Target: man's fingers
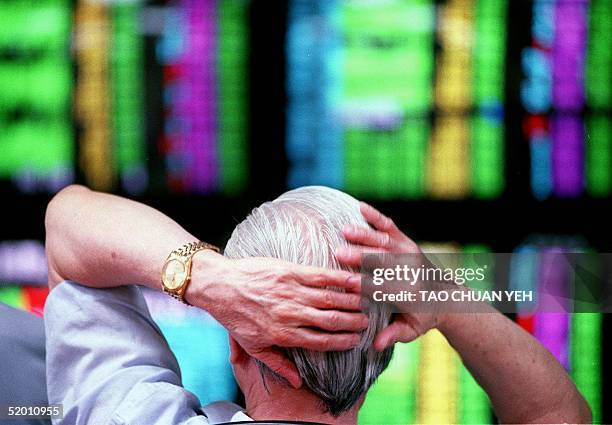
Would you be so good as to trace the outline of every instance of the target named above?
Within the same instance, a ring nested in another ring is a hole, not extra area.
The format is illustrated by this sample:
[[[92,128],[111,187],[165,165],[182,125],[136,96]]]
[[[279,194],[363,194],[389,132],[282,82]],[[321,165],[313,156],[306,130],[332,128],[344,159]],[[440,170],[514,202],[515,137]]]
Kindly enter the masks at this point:
[[[316,351],[342,351],[350,349],[358,345],[361,339],[361,335],[356,333],[327,333],[305,328],[295,329],[295,336],[298,341],[294,346]]]
[[[353,311],[362,311],[362,299],[360,295],[353,293],[347,293],[339,292],[328,289],[309,288],[305,288],[303,295],[301,295],[305,303],[310,306],[322,309],[329,309]]]
[[[384,232],[390,232],[388,233],[398,232],[399,230],[394,223],[393,220],[383,214],[375,208],[368,204],[364,202],[360,202],[360,210],[362,214],[368,223],[378,230]]]
[[[293,387],[297,389],[301,387],[302,383],[301,377],[294,363],[285,356],[282,351],[274,347],[251,354],[257,359],[265,364],[278,375],[286,379]]]
[[[299,277],[300,283],[312,287],[324,287],[331,286],[344,289],[348,292],[359,293],[361,290],[361,278],[359,274],[340,270],[334,270],[322,268],[306,266],[296,266],[295,271]]]
[[[390,238],[389,234],[385,232],[381,232],[367,227],[349,224],[343,227],[343,234],[348,242],[355,244],[372,247],[381,248],[389,248]]]
[[[397,340],[399,329],[396,322],[391,324],[378,333],[374,341],[374,348],[378,351],[382,351],[388,347],[394,344]]]
[[[368,327],[368,317],[362,313],[350,313],[333,310],[328,310],[326,311],[309,308],[300,312],[299,315],[306,320],[305,324],[325,330],[330,331],[362,331]]]
[[[388,347],[399,341],[404,342],[409,342],[415,339],[420,335],[416,332],[404,322],[400,321],[392,323],[377,334],[374,343],[374,348],[378,351],[382,351]]]
[[[340,247],[336,252],[336,257],[341,264],[348,267],[358,268],[361,267],[362,259],[362,254],[382,254],[387,252],[386,250],[379,248],[366,247],[358,245],[351,245],[347,247]]]

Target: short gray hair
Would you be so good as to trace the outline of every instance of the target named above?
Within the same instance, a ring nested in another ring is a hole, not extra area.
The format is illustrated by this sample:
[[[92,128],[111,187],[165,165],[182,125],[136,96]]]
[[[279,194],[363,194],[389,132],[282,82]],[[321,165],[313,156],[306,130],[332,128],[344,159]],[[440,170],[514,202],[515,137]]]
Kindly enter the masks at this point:
[[[342,227],[347,224],[367,225],[360,212],[358,201],[346,193],[330,188],[318,186],[310,186],[288,191],[275,200],[255,208],[247,218],[236,227],[224,250],[227,258],[264,257],[273,257],[300,264],[338,269],[342,268],[335,257],[336,248],[347,243],[342,234]],[[389,363],[392,353],[392,348],[377,353],[373,347],[374,336],[390,322],[391,310],[374,302],[368,308],[369,328],[364,331],[359,345],[351,350],[336,352],[317,352],[299,348],[288,349],[287,354],[293,359],[307,387],[320,397],[329,412],[337,416],[349,410],[363,396]]]

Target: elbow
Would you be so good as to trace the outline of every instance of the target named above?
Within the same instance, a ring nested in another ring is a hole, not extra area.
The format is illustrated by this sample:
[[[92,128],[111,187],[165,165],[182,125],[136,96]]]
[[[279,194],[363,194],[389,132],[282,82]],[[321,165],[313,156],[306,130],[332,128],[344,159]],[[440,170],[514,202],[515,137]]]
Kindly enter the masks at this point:
[[[554,413],[551,421],[547,421],[547,423],[559,423],[562,421],[563,423],[590,424],[592,423],[592,412],[590,406],[580,394],[575,401],[575,402],[567,406],[564,413],[558,416]]]
[[[563,423],[586,424],[592,423],[592,412],[588,403],[580,393],[577,390],[572,400],[565,403],[563,407],[557,406],[549,416],[544,418],[539,418],[533,423]]]
[[[85,192],[90,191],[86,187],[74,184],[66,187],[59,191],[51,200],[47,206],[45,217],[45,227],[47,232],[54,227],[60,222],[66,210],[66,205],[70,204],[73,198]]]
[[[61,262],[61,253],[66,244],[63,240],[69,232],[66,229],[68,223],[73,219],[71,212],[78,203],[81,195],[89,191],[87,188],[77,185],[70,185],[60,191],[52,198],[47,207],[45,214],[45,248],[47,260],[48,272],[48,283],[51,290],[60,282],[66,278],[60,270]]]
[[[554,424],[564,423],[577,424],[583,424],[592,423],[592,414],[590,406],[586,400],[575,387],[571,390],[565,391],[556,401],[548,402],[545,408],[542,404],[539,408],[532,408],[525,412],[525,416],[501,421],[505,423]]]

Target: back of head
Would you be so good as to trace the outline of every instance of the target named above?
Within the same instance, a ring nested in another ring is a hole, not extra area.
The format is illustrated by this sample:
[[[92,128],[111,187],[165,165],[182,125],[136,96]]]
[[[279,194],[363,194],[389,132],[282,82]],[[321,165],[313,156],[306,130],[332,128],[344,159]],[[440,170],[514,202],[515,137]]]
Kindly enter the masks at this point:
[[[275,200],[261,205],[236,227],[225,249],[225,255],[230,258],[261,257],[273,257],[300,264],[339,269],[341,268],[334,255],[336,248],[346,243],[341,231],[345,224],[367,225],[360,212],[358,201],[347,194],[327,187],[312,186],[297,189],[287,192]],[[377,353],[372,346],[375,334],[389,323],[391,313],[389,309],[379,304],[371,303],[368,312],[369,318],[369,328],[363,333],[360,345],[350,350],[339,352],[317,352],[298,348],[286,350],[294,361],[307,387],[321,398],[329,412],[337,416],[352,408],[366,392],[390,361],[392,349]]]

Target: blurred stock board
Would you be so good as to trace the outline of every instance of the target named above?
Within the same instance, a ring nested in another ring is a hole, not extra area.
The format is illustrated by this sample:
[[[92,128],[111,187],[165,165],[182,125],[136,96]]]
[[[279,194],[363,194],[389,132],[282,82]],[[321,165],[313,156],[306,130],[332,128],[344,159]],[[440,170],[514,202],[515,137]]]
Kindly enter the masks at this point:
[[[282,0],[264,21],[254,10],[267,0],[5,0],[0,3],[0,188],[22,195],[51,194],[73,181],[100,190],[134,195],[216,195],[238,201],[261,180],[256,174],[283,167],[283,188],[322,183],[370,200],[479,200],[488,206],[512,194],[539,204],[552,199],[612,199],[612,0]],[[494,420],[488,399],[441,335],[433,331],[414,343],[397,346],[391,365],[370,391],[359,419],[361,423],[487,423]],[[153,314],[178,358],[186,386],[205,402],[237,396],[228,362],[227,334],[212,318],[150,293],[146,295]],[[591,405],[596,423],[605,417],[604,316],[597,313],[518,315],[513,319],[542,342],[567,369]],[[41,315],[47,293],[44,248],[39,240],[0,241],[0,301]],[[569,242],[557,235],[567,233],[565,221],[551,231],[558,236],[528,239],[523,245],[509,244],[506,249],[522,252],[590,248],[583,240]],[[544,257],[537,262],[517,261],[509,275],[526,287],[537,287]],[[491,235],[478,246],[446,245],[444,251],[490,250],[498,235]],[[272,150],[282,152],[283,163],[254,164]],[[266,124],[285,131],[280,141],[267,137]],[[254,120],[270,115],[263,130],[253,133]],[[281,28],[274,40],[261,35],[271,26]],[[201,345],[184,346],[186,340],[202,341]],[[568,270],[562,271],[564,283],[571,280]],[[581,232],[589,225],[576,219]]]
[[[281,87],[286,96],[278,125],[285,129],[284,143],[277,147],[286,154],[286,185],[326,184],[370,199],[498,199],[522,177],[519,171],[524,165],[528,183],[518,189],[534,199],[592,197],[609,197],[612,189],[612,2],[605,0],[535,0],[511,3],[507,0],[289,0],[271,20],[284,22],[283,50],[284,79],[250,71],[258,60],[269,60],[269,56],[251,57],[250,41],[265,29],[250,23],[250,9],[256,1],[232,0],[121,1],[7,0],[0,7],[0,180],[24,192],[53,192],[67,183],[77,181],[102,190],[119,190],[130,194],[203,193],[237,196],[252,185],[251,155],[271,143],[261,134],[253,138],[249,124],[254,112],[248,97],[252,87]]]
[[[290,5],[287,53],[288,68],[288,153],[292,166],[289,179],[292,186],[322,182],[370,197],[455,199],[469,197],[489,199],[501,196],[514,164],[505,158],[523,140],[508,136],[508,125],[522,126],[529,145],[531,192],[538,200],[550,197],[609,196],[611,188],[612,34],[612,2],[605,0],[537,0],[519,3],[532,5],[510,26],[508,0],[386,1],[294,0]],[[508,115],[519,113],[523,118],[512,123]],[[520,46],[509,52],[509,45]]]
[[[136,1],[9,0],[0,4],[0,150],[0,178],[11,180],[23,192],[55,191],[75,179],[101,190],[121,189],[132,194],[144,193],[158,177],[162,190],[197,193],[224,191],[234,193],[244,187],[246,175],[246,152],[248,32],[245,1],[178,1],[156,6]]]

